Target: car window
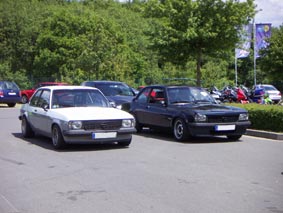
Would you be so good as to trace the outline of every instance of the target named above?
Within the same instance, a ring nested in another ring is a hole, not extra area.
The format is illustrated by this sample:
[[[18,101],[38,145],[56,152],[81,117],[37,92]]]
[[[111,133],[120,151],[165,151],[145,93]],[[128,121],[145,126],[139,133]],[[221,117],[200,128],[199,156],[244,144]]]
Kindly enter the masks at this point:
[[[163,89],[159,88],[153,88],[149,95],[149,103],[155,104],[159,104],[164,103],[165,99],[165,93]]]
[[[134,94],[131,88],[128,86],[124,84],[115,83],[111,84],[109,83],[105,84],[101,83],[103,84],[98,83],[100,84],[95,84],[95,87],[102,91],[104,95],[109,96],[134,96]]]
[[[264,86],[264,89],[267,91],[271,91],[278,90],[276,88],[270,85],[271,86]]]
[[[183,103],[190,103],[203,102],[207,102],[214,103],[214,101],[212,97],[210,96],[208,92],[200,88],[188,87],[179,87],[175,88],[168,88],[168,96],[169,102],[170,104]]]
[[[148,97],[150,93],[151,89],[152,88],[147,88],[145,89],[141,92],[141,94],[136,98],[138,99],[136,99],[138,103],[147,103],[148,101]]]
[[[38,103],[40,99],[40,96],[42,92],[42,90],[38,90],[34,95],[30,101],[30,105],[33,106],[38,107]]]
[[[50,94],[50,90],[43,90],[43,92],[42,92],[40,97],[39,97],[37,105],[38,107],[42,107],[49,106]]]
[[[89,106],[96,107],[109,107],[109,103],[106,98],[102,95],[100,91],[96,90],[88,90],[82,89],[84,90],[56,90],[53,92],[52,101],[52,108],[56,108],[75,107],[91,107]]]

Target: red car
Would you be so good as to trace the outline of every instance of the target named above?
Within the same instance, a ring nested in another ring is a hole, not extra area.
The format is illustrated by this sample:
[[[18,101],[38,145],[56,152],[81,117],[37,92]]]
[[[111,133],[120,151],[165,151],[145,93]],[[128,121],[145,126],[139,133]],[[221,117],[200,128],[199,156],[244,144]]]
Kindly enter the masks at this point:
[[[61,82],[43,82],[39,83],[34,87],[31,89],[25,90],[21,90],[21,101],[23,104],[27,103],[36,90],[37,88],[45,86],[63,85],[69,85],[69,84]]]

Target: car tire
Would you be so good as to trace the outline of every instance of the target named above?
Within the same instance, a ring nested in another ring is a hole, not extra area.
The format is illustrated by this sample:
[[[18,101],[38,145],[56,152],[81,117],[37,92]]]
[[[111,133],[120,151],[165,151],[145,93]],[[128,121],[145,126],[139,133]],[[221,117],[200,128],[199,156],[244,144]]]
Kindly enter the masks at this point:
[[[120,141],[118,143],[119,145],[125,147],[129,146],[131,143],[132,138],[129,138],[131,139]]]
[[[25,104],[28,102],[28,97],[26,95],[22,95],[21,100],[22,103]]]
[[[135,125],[135,126],[137,133],[139,133],[143,130],[143,126],[139,123],[136,117],[135,118],[135,122],[136,120]]]
[[[8,103],[8,105],[7,103],[8,107],[15,107],[16,103]]]
[[[243,135],[227,135],[227,138],[230,140],[236,141],[240,139],[242,136]]]
[[[183,119],[179,118],[177,118],[174,122],[173,128],[173,132],[174,136],[177,141],[184,141],[188,139],[189,137],[189,133],[187,129],[187,125],[185,123]]]
[[[54,125],[52,128],[52,143],[54,148],[58,150],[61,149],[65,148],[66,144],[62,134],[61,131],[60,127],[58,125]]]
[[[24,116],[23,116],[21,124],[21,128],[22,134],[24,138],[30,138],[34,136],[34,132],[31,127],[26,117]]]

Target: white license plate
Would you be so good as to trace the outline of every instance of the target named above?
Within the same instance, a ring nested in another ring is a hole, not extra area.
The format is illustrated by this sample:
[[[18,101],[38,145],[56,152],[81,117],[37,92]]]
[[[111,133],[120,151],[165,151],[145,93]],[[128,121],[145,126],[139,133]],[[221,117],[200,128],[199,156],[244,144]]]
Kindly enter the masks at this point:
[[[14,92],[9,92],[8,95],[16,95],[16,93]]]
[[[117,132],[109,132],[105,133],[92,133],[92,139],[97,139],[112,138],[116,138],[117,134]]]
[[[235,125],[216,125],[215,127],[215,131],[224,131],[235,130]]]

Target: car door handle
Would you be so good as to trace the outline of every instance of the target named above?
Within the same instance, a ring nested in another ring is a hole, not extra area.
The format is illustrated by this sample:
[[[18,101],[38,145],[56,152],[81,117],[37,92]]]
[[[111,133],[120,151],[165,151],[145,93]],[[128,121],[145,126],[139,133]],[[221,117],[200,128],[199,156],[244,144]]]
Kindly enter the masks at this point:
[[[151,106],[146,106],[146,109],[149,109],[150,107]]]
[[[34,111],[35,112],[37,112],[36,108]]]

